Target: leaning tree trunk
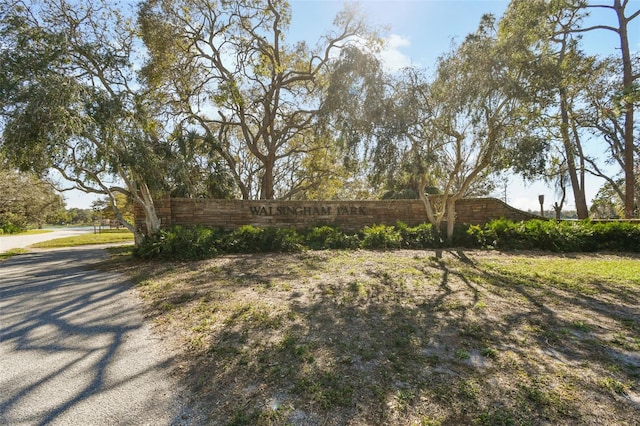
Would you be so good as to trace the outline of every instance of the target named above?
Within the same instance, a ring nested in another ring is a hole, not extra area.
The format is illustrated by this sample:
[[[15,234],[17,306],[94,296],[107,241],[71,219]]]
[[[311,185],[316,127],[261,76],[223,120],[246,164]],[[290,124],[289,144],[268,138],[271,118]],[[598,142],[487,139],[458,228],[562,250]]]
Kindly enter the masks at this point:
[[[626,95],[622,100],[624,111],[624,167],[625,185],[624,214],[627,219],[634,217],[636,208],[635,197],[635,185],[634,154],[635,150],[634,141],[634,103]],[[613,7],[616,12],[618,20],[618,33],[620,40],[620,47],[623,66],[623,93],[631,90],[635,80],[639,78],[638,74],[634,75],[632,64],[632,58],[628,36],[628,23],[633,19],[638,18],[637,12],[628,18],[624,16],[626,3],[615,0]]]
[[[427,219],[431,224],[435,226],[437,221],[433,211],[433,207],[428,197],[424,192],[424,187],[421,192],[418,192],[419,198],[422,201],[425,208],[425,212],[427,217]]]
[[[139,190],[138,201],[142,206],[145,216],[145,222],[148,234],[153,234],[160,230],[160,221],[157,215],[154,202],[150,190],[146,184],[141,184]],[[137,245],[142,242],[145,235],[140,232],[140,230],[134,230],[134,237]]]
[[[569,131],[569,117],[566,92],[562,87],[560,90],[560,106],[561,118],[560,129],[567,160],[567,165],[575,202],[578,219],[588,219],[588,210],[583,179],[579,178],[575,162],[576,158]]]
[[[433,206],[429,198],[425,193],[425,191],[427,180],[422,176],[416,188],[417,190],[419,199],[421,200],[425,208],[425,212],[427,217],[428,222],[433,226],[434,232],[439,240],[441,231],[440,226],[440,221],[436,217],[433,210]]]
[[[156,211],[154,202],[151,191],[146,183],[136,183],[136,178],[131,178],[121,170],[120,175],[124,180],[133,200],[139,204],[143,209],[146,228],[146,233],[139,229],[136,229],[134,224],[129,223],[121,217],[121,221],[125,227],[134,233],[134,240],[136,245],[140,245],[144,239],[145,236],[153,234],[160,230],[161,223]]]
[[[453,241],[453,237],[457,212],[456,214],[455,205],[458,197],[449,197],[446,202],[447,229],[447,240],[450,244]]]

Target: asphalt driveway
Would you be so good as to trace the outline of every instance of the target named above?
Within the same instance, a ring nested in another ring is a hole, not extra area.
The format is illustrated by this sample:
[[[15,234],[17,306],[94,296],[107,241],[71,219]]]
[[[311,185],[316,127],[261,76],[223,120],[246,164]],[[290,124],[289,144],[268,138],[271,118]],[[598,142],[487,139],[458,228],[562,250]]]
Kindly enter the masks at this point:
[[[185,394],[171,374],[171,356],[143,319],[140,303],[124,276],[95,270],[91,267],[105,258],[106,252],[98,247],[79,248],[30,252],[0,262],[0,424],[15,425],[173,425],[201,424],[195,411],[190,409]]]
[[[78,235],[93,232],[93,227],[78,227],[76,228],[61,228],[51,229],[51,232],[39,234],[28,234],[6,235],[0,236],[0,253],[17,248],[24,248],[36,243],[50,240],[60,238]]]

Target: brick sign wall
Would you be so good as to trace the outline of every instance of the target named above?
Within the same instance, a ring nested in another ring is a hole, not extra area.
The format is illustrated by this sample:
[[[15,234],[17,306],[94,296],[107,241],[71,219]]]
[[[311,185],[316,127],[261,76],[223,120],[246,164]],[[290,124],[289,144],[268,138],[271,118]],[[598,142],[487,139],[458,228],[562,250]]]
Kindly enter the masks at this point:
[[[170,198],[166,197],[156,200],[156,208],[163,227],[174,225],[186,226],[203,225],[224,228],[235,228],[247,224],[261,227],[274,226],[292,227],[300,229],[323,225],[335,225],[347,230],[357,230],[368,225],[377,224],[394,225],[399,220],[411,226],[426,222],[426,216],[423,204],[420,200],[348,201],[259,201]],[[515,221],[531,219],[537,216],[516,209],[495,198],[474,198],[460,200],[456,203],[457,223],[482,224],[497,218],[507,218]],[[144,229],[144,220],[141,208],[137,205],[135,211],[137,229]]]

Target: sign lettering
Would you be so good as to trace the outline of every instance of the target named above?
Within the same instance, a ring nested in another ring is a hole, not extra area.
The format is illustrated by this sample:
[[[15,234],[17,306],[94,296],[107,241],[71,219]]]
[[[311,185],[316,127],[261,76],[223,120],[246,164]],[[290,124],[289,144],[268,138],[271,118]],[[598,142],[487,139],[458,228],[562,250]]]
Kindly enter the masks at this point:
[[[361,206],[338,206],[334,208],[330,206],[250,206],[250,211],[252,215],[257,216],[320,216],[343,215],[366,215],[365,207]]]

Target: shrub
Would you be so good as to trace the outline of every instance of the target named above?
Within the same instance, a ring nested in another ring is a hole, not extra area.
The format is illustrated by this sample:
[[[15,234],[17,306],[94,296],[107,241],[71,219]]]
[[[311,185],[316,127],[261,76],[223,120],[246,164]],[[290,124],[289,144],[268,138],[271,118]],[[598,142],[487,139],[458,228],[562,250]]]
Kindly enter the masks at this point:
[[[302,242],[302,238],[294,229],[288,228],[282,228],[272,227],[270,228],[266,228],[263,233],[263,240],[260,247],[262,252],[294,252],[301,251],[303,247]]]
[[[505,219],[496,219],[482,226],[476,225],[469,227],[467,231],[473,244],[482,248],[510,249],[517,248],[523,248],[524,243],[520,237],[520,232],[518,229],[518,224]]]
[[[150,259],[159,257],[163,250],[163,242],[165,239],[165,231],[161,230],[153,234],[145,236],[142,242],[134,248],[133,253],[134,256],[144,259]]]
[[[621,222],[593,223],[589,221],[553,221],[533,220],[525,222],[512,222],[504,219],[500,219],[489,223],[482,227],[476,225],[469,227],[467,233],[477,246],[483,248],[512,249],[534,249],[558,252],[590,252],[600,250],[625,251],[640,251],[640,226],[636,224]]]
[[[627,222],[602,222],[600,223],[591,223],[593,239],[596,241],[596,250],[625,251],[640,252],[640,224]]]
[[[354,249],[359,247],[360,243],[359,239],[357,235],[349,235],[345,233],[338,228],[328,226],[314,227],[306,233],[304,237],[304,242],[306,246],[314,250],[335,249]]]
[[[223,238],[222,251],[229,253],[249,253],[272,252],[290,252],[302,250],[301,238],[294,229],[269,227],[271,228],[260,228],[250,225],[246,225],[232,231]]]
[[[26,227],[19,226],[13,223],[7,222],[3,223],[0,223],[0,234],[14,234],[24,232],[26,229]]]
[[[402,239],[400,232],[393,226],[377,225],[371,225],[373,226],[363,228],[362,235],[361,247],[369,249],[392,249],[401,247]]]
[[[433,227],[430,223],[424,223],[414,227],[410,227],[401,222],[397,222],[396,227],[401,237],[401,244],[402,248],[417,249],[433,248],[441,246],[441,241]]]
[[[468,235],[473,247],[484,248],[495,248],[496,244],[497,237],[493,231],[488,229],[484,229],[481,225],[470,225],[466,231]]]
[[[454,227],[453,239],[451,244],[456,247],[460,247],[473,248],[478,247],[472,235],[468,232],[470,225],[466,224],[456,224]]]
[[[256,248],[262,245],[263,235],[264,230],[262,228],[258,228],[251,225],[244,225],[232,231],[223,237],[222,251],[230,253],[252,253],[257,251]]]
[[[396,226],[375,225],[363,228],[360,234],[347,234],[336,228],[325,226],[313,228],[302,236],[291,228],[259,228],[249,225],[227,232],[200,226],[185,228],[177,226],[157,233],[146,238],[134,252],[137,257],[145,258],[195,260],[211,257],[219,253],[293,252],[301,250],[305,245],[312,249],[356,249],[360,247],[370,249],[395,249],[400,248],[421,249],[442,247],[442,243],[431,224],[422,224],[412,228],[399,222]],[[593,223],[589,221],[553,221],[533,220],[525,222],[515,222],[499,219],[482,226],[457,225],[452,243],[457,246],[502,249],[534,249],[561,252],[573,252],[602,250],[619,251],[640,251],[640,225],[626,222]]]
[[[214,229],[199,226],[183,228],[184,227],[176,226],[166,230],[161,230],[152,235],[147,237],[134,251],[134,255],[143,258],[176,259],[177,260],[196,260],[211,257],[217,254],[216,246],[217,234]]]
[[[558,222],[550,221],[550,226],[554,231],[554,235],[556,239],[554,246],[549,250],[560,252],[592,252],[597,250],[597,241],[594,237],[593,232],[593,228],[590,222],[586,221],[566,221]]]

